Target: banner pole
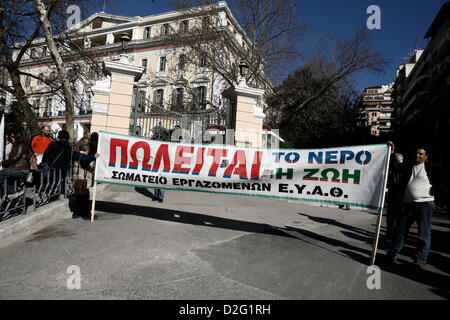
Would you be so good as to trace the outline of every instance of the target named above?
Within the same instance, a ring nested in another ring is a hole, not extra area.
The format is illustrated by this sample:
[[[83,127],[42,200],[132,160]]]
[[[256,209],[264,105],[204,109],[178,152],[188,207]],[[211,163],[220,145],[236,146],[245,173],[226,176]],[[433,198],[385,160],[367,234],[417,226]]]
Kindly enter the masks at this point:
[[[91,214],[91,224],[93,224],[94,220],[95,212],[96,192],[97,187],[97,183],[95,180],[96,176],[97,178],[99,173],[98,174],[99,167],[98,158],[102,157],[100,156],[102,155],[97,156],[96,154],[95,167],[94,174],[92,178],[93,180],[94,178],[93,195],[92,205]],[[101,150],[102,145],[101,132],[100,132],[98,140],[98,143],[97,150]]]
[[[378,243],[380,230],[381,226],[383,210],[385,199],[386,188],[389,170],[390,157],[391,151],[391,146],[389,145],[387,150],[388,154],[386,164],[385,173],[382,192],[381,193],[380,210],[378,211],[378,215],[377,224],[375,232],[373,245],[371,258],[370,265],[374,265]]]
[[[378,211],[378,216],[376,230],[374,237],[374,244],[372,250],[371,260],[370,264],[371,266],[374,265],[375,261],[375,259],[378,243],[380,231],[382,220],[383,209],[382,209]]]
[[[97,182],[94,182],[93,193],[92,207],[91,212],[91,223],[95,222],[94,221],[95,204],[96,198],[96,192]]]

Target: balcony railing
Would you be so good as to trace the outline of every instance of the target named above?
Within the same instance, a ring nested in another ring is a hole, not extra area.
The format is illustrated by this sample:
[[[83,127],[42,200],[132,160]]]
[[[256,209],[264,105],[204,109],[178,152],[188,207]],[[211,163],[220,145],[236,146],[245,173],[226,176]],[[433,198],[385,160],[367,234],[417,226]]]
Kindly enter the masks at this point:
[[[412,97],[401,111],[402,115],[406,115],[409,111],[408,111],[411,107],[413,104],[427,96],[428,96],[429,91],[427,90],[426,90],[416,94]]]
[[[429,79],[430,77],[430,75],[423,75],[419,77],[418,77],[409,87],[405,93],[403,97],[403,98],[407,98],[410,94],[411,93],[412,93],[414,89],[418,87],[418,85],[424,82],[424,80]]]
[[[81,109],[80,111],[79,109],[78,115],[88,115],[92,114],[92,109]]]
[[[432,55],[433,62],[436,62],[434,63],[441,61],[444,57],[448,55],[450,48],[450,39],[446,39],[442,44],[439,49],[436,53]]]

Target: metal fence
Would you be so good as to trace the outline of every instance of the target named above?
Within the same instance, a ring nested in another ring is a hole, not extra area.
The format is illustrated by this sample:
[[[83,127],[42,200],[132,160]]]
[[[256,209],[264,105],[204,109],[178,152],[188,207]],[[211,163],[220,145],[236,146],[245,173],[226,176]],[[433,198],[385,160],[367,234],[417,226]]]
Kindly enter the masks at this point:
[[[160,105],[153,103],[147,99],[141,99],[137,105],[135,100],[132,106],[132,111],[130,125],[130,135],[159,140],[163,140],[158,136],[162,131],[169,139],[174,138],[172,135],[177,128],[187,130],[194,141],[197,135],[211,128],[231,128],[231,105],[226,102],[220,110],[210,109],[204,109],[188,112],[169,110]],[[177,136],[174,140],[178,140]]]
[[[19,214],[26,214],[30,209],[34,211],[38,208],[54,201],[60,200],[62,197],[67,198],[74,193],[74,181],[81,173],[77,162],[73,162],[65,174],[61,169],[51,169],[48,174],[48,177],[44,177],[40,172],[33,172],[33,182],[27,181],[27,178],[22,179],[12,178],[6,178],[3,185],[0,186],[0,222]],[[92,175],[81,168],[82,174],[84,171],[84,178],[88,178],[92,181]],[[13,193],[8,193],[8,184],[13,187]]]

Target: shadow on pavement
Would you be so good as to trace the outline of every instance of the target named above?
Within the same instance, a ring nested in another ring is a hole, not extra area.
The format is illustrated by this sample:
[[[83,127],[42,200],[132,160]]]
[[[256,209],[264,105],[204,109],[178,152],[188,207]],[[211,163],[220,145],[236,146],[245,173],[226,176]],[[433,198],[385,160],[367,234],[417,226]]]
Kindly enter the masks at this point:
[[[439,274],[426,269],[421,269],[412,264],[412,259],[398,265],[386,261],[384,252],[380,252],[380,246],[378,249],[375,263],[383,270],[429,286],[432,292],[448,299],[450,296],[450,276]],[[448,253],[449,249],[449,232],[433,229],[432,232],[432,247],[428,259],[428,264],[448,274],[450,273],[450,260],[438,252]],[[287,227],[291,230],[295,231],[306,236],[336,247],[344,248],[339,250],[342,253],[356,261],[365,264],[369,263],[372,252],[355,246],[340,240],[334,239],[305,230]],[[373,238],[374,234],[362,229],[345,224],[332,219],[323,218],[310,216],[306,214],[300,213],[299,214],[317,222],[330,224],[347,230],[341,231],[346,237],[369,244],[373,244]],[[401,253],[404,256],[412,257],[415,251],[415,232],[410,231],[405,242],[405,245]],[[383,245],[383,240],[379,242]]]
[[[104,201],[96,201],[96,210],[104,212],[120,214],[125,215],[130,214],[154,219],[188,224],[197,225],[202,225],[206,226],[247,232],[268,234],[294,238],[296,238],[281,231],[271,225],[244,221],[222,218],[190,212],[144,206],[119,203]]]
[[[312,216],[307,214],[301,213],[297,213],[301,216],[307,217],[309,219],[316,222],[324,224],[328,224],[343,228],[364,235],[369,236],[373,236],[373,233],[363,229],[355,227],[339,222],[334,219],[325,218]]]
[[[340,254],[349,257],[358,262],[368,265],[370,261],[371,251],[350,244],[341,240],[335,239],[307,230],[287,226],[283,229],[290,232],[294,232],[298,234],[317,241],[322,242],[328,245],[338,248],[343,248],[348,250],[342,250],[332,251]],[[346,253],[352,252],[351,257]],[[300,235],[300,239],[304,240]],[[316,245],[318,243],[313,243]]]
[[[439,227],[450,228],[450,223],[435,222],[431,222],[433,223],[431,224]]]
[[[103,201],[96,201],[96,210],[115,214],[128,215],[135,215],[160,220],[227,229],[247,232],[267,234],[298,239],[366,265],[370,264],[371,249],[365,249],[346,242],[303,229],[288,226],[280,228],[265,224],[222,218],[197,213],[144,206]],[[384,254],[378,251],[376,264],[383,270],[426,285],[431,287],[430,290],[437,294],[446,298],[450,296],[449,289],[450,277],[427,270],[417,269],[410,263],[395,265],[383,262]],[[315,217],[300,213],[299,214],[317,222],[337,226],[346,230],[341,232],[347,237],[358,241],[371,244],[373,240],[373,233],[363,229],[344,224],[333,219]],[[448,266],[450,260],[443,256],[431,251],[429,260],[434,267],[442,270]],[[409,240],[405,246],[403,254],[413,254],[413,248],[408,246]],[[334,250],[322,245],[317,242],[337,248]],[[434,230],[433,237],[436,238]]]

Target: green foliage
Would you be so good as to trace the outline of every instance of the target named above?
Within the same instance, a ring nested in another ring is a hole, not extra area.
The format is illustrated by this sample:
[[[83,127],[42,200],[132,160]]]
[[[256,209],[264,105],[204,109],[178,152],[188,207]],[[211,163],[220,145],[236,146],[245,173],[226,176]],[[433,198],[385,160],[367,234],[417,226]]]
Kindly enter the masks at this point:
[[[317,99],[312,101],[295,113],[295,109],[304,101],[313,95],[324,86],[328,79],[323,79],[316,78],[309,68],[305,67],[295,71],[278,87],[277,87],[273,96],[269,98],[269,108],[278,109],[278,117],[271,125],[275,128],[279,128],[281,136],[286,141],[283,145],[284,148],[312,148],[329,146],[343,144],[343,140],[348,140],[350,129],[348,125],[350,122],[350,108],[353,103],[351,95],[341,88],[333,86]]]

